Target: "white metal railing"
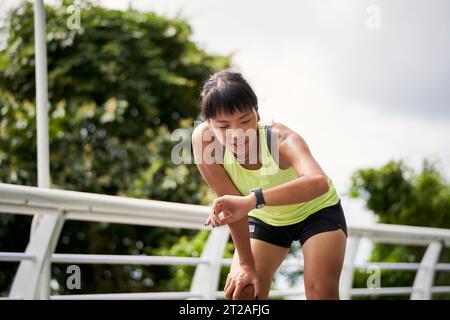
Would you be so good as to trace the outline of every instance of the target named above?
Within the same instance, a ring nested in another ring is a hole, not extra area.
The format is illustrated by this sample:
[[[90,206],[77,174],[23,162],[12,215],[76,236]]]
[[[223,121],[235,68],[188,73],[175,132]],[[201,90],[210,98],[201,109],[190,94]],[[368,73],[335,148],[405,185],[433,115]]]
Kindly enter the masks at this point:
[[[115,196],[5,184],[0,183],[0,213],[7,213],[57,217],[62,222],[51,230],[46,229],[46,224],[36,223],[36,231],[32,236],[25,252],[0,252],[0,261],[15,261],[21,263],[14,280],[9,298],[14,299],[200,299],[210,299],[223,298],[223,292],[217,291],[221,267],[231,264],[231,259],[223,259],[223,253],[230,234],[226,227],[213,229],[200,257],[181,257],[85,254],[59,254],[53,253],[64,220],[97,221],[174,228],[185,228],[201,230],[207,230],[204,224],[210,209],[204,206],[137,199]],[[430,299],[432,294],[450,292],[450,286],[433,286],[434,271],[450,271],[450,264],[437,262],[442,248],[450,246],[450,230],[443,229],[380,224],[364,225],[355,225],[350,222],[348,226],[349,239],[340,284],[341,299],[349,299],[353,296],[382,295],[409,295],[413,299]],[[39,295],[49,290],[40,288],[49,284],[45,266],[51,263],[158,265],[191,265],[196,267],[190,291],[186,292],[126,293],[58,296]],[[380,243],[428,246],[421,263],[395,263],[373,262],[356,266],[355,257],[361,238],[367,238]],[[352,288],[354,268],[366,268],[370,266],[376,266],[381,269],[411,271],[417,271],[413,287],[367,288]],[[304,296],[304,287],[281,290],[271,290],[269,297]],[[303,269],[303,261],[299,259],[288,259],[282,263],[282,268],[295,267],[298,272]]]

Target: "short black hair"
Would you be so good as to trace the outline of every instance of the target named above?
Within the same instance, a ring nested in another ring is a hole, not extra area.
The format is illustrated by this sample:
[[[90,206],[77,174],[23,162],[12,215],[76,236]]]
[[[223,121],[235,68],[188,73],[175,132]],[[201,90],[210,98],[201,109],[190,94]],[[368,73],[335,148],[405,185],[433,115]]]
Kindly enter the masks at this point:
[[[237,111],[245,112],[247,111],[258,110],[258,104],[257,97],[248,82],[244,79],[240,73],[228,70],[224,70],[211,75],[205,82],[201,94],[201,113],[205,120],[213,118],[222,113],[227,114],[232,114]]]

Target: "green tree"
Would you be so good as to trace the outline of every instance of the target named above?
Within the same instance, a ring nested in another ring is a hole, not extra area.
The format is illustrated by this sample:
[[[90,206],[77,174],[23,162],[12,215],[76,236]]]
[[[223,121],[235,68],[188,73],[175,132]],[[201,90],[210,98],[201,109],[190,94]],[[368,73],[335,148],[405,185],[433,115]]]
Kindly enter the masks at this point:
[[[433,227],[440,228],[450,228],[450,185],[439,171],[437,165],[424,159],[421,172],[417,174],[401,161],[392,161],[378,169],[366,169],[358,170],[352,177],[351,196],[363,198],[366,202],[366,206],[378,216],[380,223]],[[420,262],[426,248],[420,247],[398,245],[376,244],[369,261],[384,262]],[[416,272],[406,272],[381,270],[381,287],[398,286],[412,286]],[[363,271],[356,271],[355,276],[354,287],[365,287],[368,275]],[[435,285],[448,285],[450,281],[449,273],[437,272],[435,279]],[[450,250],[444,249],[440,257],[440,262],[450,262]],[[434,295],[438,298],[448,298],[448,295]],[[400,296],[388,297],[388,299],[398,299]]]
[[[192,31],[187,21],[180,17],[171,19],[148,12],[108,10],[85,1],[81,3],[81,28],[73,31],[67,27],[68,14],[66,8],[71,2],[65,1],[53,6],[46,6],[47,24],[50,154],[52,187],[64,189],[195,204],[207,204],[211,196],[194,164],[174,164],[171,160],[171,149],[176,142],[171,141],[171,131],[181,127],[190,130],[199,113],[198,98],[202,82],[213,72],[229,67],[231,56],[217,56],[206,53],[190,39]],[[9,13],[0,31],[0,39],[6,39],[0,51],[0,182],[36,186],[36,151],[33,5],[29,2],[25,2]],[[100,223],[66,222],[56,251],[65,253],[150,254],[175,245],[181,236],[194,237],[196,232],[177,229],[172,230]],[[83,266],[82,292],[96,292],[165,291],[174,275],[174,270],[166,267],[104,266]],[[23,251],[28,240],[30,217],[0,214],[0,251]],[[2,264],[0,271],[0,292],[6,295],[17,265]],[[53,265],[53,275],[61,284],[66,282],[65,265]],[[67,293],[62,285],[57,291]]]

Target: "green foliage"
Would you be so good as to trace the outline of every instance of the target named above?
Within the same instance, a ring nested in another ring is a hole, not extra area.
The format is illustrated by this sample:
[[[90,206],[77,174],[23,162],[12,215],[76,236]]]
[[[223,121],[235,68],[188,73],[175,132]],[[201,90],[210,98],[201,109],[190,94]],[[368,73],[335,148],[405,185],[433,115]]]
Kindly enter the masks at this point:
[[[197,233],[194,237],[182,236],[179,240],[177,244],[169,248],[164,248],[162,247],[156,250],[157,255],[170,256],[200,257],[201,252],[202,252],[208,236],[210,232],[203,231]],[[183,290],[183,288],[189,288],[191,284],[191,281],[195,271],[194,267],[188,266],[172,266],[174,278],[167,281],[167,285],[170,291],[176,291]],[[232,258],[234,246],[232,242],[228,242],[224,254],[224,258]],[[225,267],[221,269],[221,274],[219,288],[223,288],[225,284],[225,280],[229,270],[230,269]]]
[[[178,126],[178,119],[191,117],[197,115],[199,86],[203,79],[213,71],[228,66],[228,57],[211,56],[202,51],[190,39],[191,29],[187,22],[180,19],[170,20],[151,13],[142,13],[132,10],[124,11],[108,10],[85,3],[81,11],[81,30],[69,30],[66,25],[69,15],[65,10],[65,6],[47,7],[47,22],[49,97],[54,109],[61,103],[66,114],[74,114],[81,105],[95,103],[95,113],[87,112],[79,115],[86,121],[104,127],[120,127],[120,137],[139,137],[143,125],[150,126],[164,122],[171,130]],[[7,47],[2,53],[0,66],[3,76],[0,80],[0,87],[15,94],[23,100],[34,101],[34,56],[32,4],[27,1],[23,6],[10,14],[4,31],[7,35]],[[117,105],[106,103],[111,97],[121,103]]]
[[[450,228],[450,186],[438,169],[437,165],[424,160],[421,172],[417,174],[401,161],[391,161],[379,169],[366,169],[358,170],[352,177],[351,196],[363,198],[367,204],[367,208],[374,212],[379,218],[379,223],[384,223],[445,228]],[[395,245],[377,244],[369,261],[384,262],[420,262],[425,251],[425,247],[416,247]],[[415,274],[414,272],[393,271],[381,271],[381,287],[396,286],[412,286]],[[366,287],[366,280],[368,276],[364,271],[356,271],[354,285],[356,287]],[[440,273],[435,278],[435,285],[448,285],[450,281],[450,274]],[[443,250],[440,258],[441,262],[450,262],[450,250]],[[385,297],[389,299],[400,297]],[[436,297],[446,297],[442,295]]]
[[[352,197],[363,197],[367,202],[367,208],[371,210],[378,215],[380,223],[402,224],[446,228],[450,227],[450,187],[434,164],[424,161],[422,172],[417,175],[400,161],[396,162],[391,161],[380,169],[372,169],[360,170],[352,176],[352,182],[351,193]]]
[[[184,128],[191,133],[193,121],[199,114],[198,99],[201,84],[211,73],[229,66],[230,56],[225,57],[209,55],[191,41],[191,27],[183,18],[170,19],[148,12],[108,10],[86,2],[81,3],[81,30],[70,30],[66,24],[69,16],[65,7],[72,2],[64,2],[53,6],[46,6],[47,28],[50,156],[52,187],[64,189],[195,204],[206,204],[210,199],[210,192],[193,164],[174,164],[171,159],[171,149],[179,141],[171,141],[171,132],[177,128]],[[5,39],[5,48],[0,50],[0,182],[36,186],[36,128],[34,56],[33,9],[31,2],[25,2],[10,13],[0,31],[0,39]],[[56,252],[133,254],[153,252],[154,248],[171,248],[182,235],[193,236],[191,231],[77,222],[66,222]],[[148,290],[165,290],[171,285],[163,281],[174,276],[169,268],[145,268],[142,276],[136,277],[136,268],[128,266],[83,266],[83,275],[92,274],[93,279],[83,280],[83,292],[123,292]],[[22,251],[27,240],[29,220],[2,214],[0,218],[0,251]],[[0,272],[0,292],[7,292],[15,266],[2,265]],[[65,283],[65,266],[54,265],[53,273],[61,284]],[[62,287],[56,291],[67,293]]]

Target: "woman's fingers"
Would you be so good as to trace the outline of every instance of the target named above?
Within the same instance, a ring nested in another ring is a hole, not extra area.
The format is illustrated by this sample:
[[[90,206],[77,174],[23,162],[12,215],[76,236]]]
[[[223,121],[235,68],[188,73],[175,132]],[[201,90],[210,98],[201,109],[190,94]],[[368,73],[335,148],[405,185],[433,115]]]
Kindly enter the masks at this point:
[[[213,211],[209,216],[207,220],[205,225],[208,226],[206,225],[212,224],[214,226],[219,226],[220,219],[218,217]]]
[[[260,295],[260,283],[259,281],[255,281],[253,282],[254,290],[254,299],[256,299],[257,300]]]
[[[220,222],[232,216],[228,213],[228,209],[226,213],[226,199],[224,195],[224,197],[218,198],[214,200],[212,207],[212,211],[210,214],[206,223],[206,225],[212,224],[213,227],[218,227],[225,224],[229,223],[230,222],[222,223]]]
[[[210,215],[211,222],[213,225],[214,226],[218,226],[218,220],[217,216],[213,215]]]
[[[228,216],[223,213],[224,211],[224,203],[225,199],[222,197],[215,199],[212,206],[212,211],[206,223],[206,225],[212,224],[214,228],[215,227],[219,227],[221,224],[221,220],[226,218]]]
[[[240,295],[244,286],[245,286],[245,284],[241,282],[240,282],[236,284],[233,294],[233,300],[239,300]]]
[[[213,209],[216,216],[221,212],[225,209],[224,208],[223,200],[216,200],[213,205]]]
[[[214,216],[211,212],[210,215],[209,215],[207,220],[206,225],[210,225],[210,224],[214,225]]]
[[[226,216],[226,214],[224,218],[225,219],[220,220],[220,225],[226,225],[235,221],[234,217],[231,215]]]
[[[219,223],[220,225],[221,226],[229,224],[238,220],[240,219],[238,218],[229,212],[225,211],[223,213],[223,219],[220,219]]]
[[[235,288],[235,282],[232,280],[231,280],[229,285],[226,291],[225,292],[225,299],[229,300],[233,299],[233,296]]]
[[[230,284],[230,274],[228,274],[224,288],[224,292],[228,290],[227,289]]]
[[[220,211],[223,205],[223,200],[221,198],[217,198],[213,203],[213,209],[217,211]]]

